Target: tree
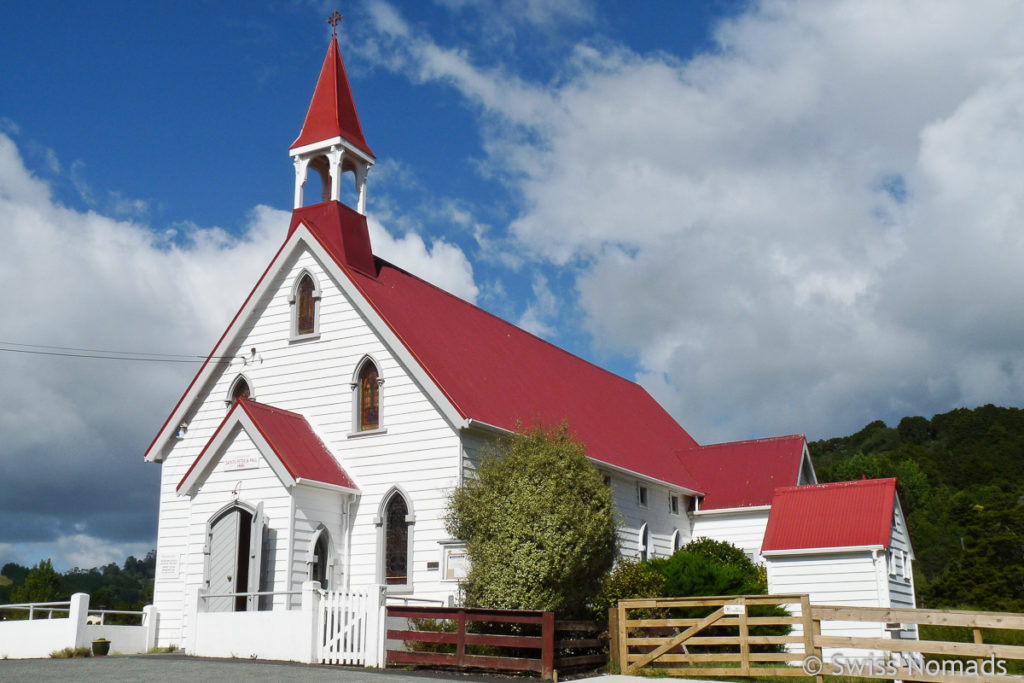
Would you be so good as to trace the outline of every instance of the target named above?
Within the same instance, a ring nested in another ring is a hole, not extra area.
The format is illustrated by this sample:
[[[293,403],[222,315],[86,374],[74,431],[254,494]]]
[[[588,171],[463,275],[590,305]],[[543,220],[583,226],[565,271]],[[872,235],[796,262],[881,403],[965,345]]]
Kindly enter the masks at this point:
[[[572,439],[566,424],[552,431],[537,427],[500,440],[483,455],[476,477],[469,478],[453,493],[446,522],[449,533],[466,542],[471,565],[463,587],[465,604],[478,607],[550,610],[564,617],[585,615],[616,555],[616,527],[612,495],[597,469],[587,460],[583,446]]]
[[[61,593],[61,575],[54,570],[50,558],[42,561],[30,569],[25,579],[24,584],[13,591],[12,598],[16,603],[47,602],[57,600]]]

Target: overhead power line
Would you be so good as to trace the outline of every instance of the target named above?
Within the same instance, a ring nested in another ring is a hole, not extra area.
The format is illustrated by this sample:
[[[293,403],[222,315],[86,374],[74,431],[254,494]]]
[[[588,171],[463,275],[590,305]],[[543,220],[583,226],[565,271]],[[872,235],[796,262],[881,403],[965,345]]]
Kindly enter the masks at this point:
[[[147,352],[110,350],[76,347],[70,347],[19,343],[15,342],[0,341],[0,347],[20,347],[18,348],[0,348],[0,352],[21,353],[25,354],[111,360],[143,362],[188,363],[200,363],[206,360],[207,356]],[[232,358],[232,356],[213,356],[210,360],[223,360]]]

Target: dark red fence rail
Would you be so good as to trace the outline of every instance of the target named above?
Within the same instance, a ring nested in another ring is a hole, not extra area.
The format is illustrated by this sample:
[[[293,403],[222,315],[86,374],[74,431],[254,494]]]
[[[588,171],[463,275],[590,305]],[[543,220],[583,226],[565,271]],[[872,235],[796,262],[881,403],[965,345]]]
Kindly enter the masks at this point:
[[[595,651],[605,644],[597,635],[600,629],[597,625],[586,622],[556,622],[552,612],[461,608],[388,606],[389,627],[396,620],[406,620],[407,628],[387,629],[388,641],[403,641],[404,649],[387,649],[387,663],[464,668],[481,668],[494,670],[538,673],[544,680],[552,680],[556,668],[600,664],[606,662],[606,655]],[[514,624],[532,628],[522,629],[539,635],[486,634],[487,625]],[[466,648],[481,646],[490,651],[486,654],[471,654]],[[491,654],[490,652],[512,649],[513,655]],[[524,649],[532,656],[523,656]],[[411,628],[417,625],[428,628]],[[588,639],[588,632],[595,635]]]

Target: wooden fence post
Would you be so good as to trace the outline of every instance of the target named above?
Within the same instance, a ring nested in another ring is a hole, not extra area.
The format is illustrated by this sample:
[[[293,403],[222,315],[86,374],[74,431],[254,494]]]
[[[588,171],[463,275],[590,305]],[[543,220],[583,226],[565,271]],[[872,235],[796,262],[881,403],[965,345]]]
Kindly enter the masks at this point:
[[[457,639],[456,662],[456,666],[461,667],[465,667],[466,645],[466,633],[467,617],[465,609],[460,609],[457,618]]]
[[[554,654],[555,632],[555,616],[553,612],[548,611],[543,613],[542,620],[542,680],[553,680],[554,674]]]
[[[621,600],[616,608],[618,613],[617,618],[618,633],[617,635],[619,651],[619,659],[620,673],[626,673],[629,664],[628,655],[628,632],[626,628],[627,615],[626,614],[626,608]]]
[[[741,659],[741,675],[747,676],[750,672],[750,650],[748,620],[748,609],[745,597],[740,597],[740,603],[743,607],[743,613],[738,615],[739,629],[739,635]]]
[[[801,616],[804,641],[804,657],[816,656],[820,658],[822,653],[820,648],[815,648],[815,637],[820,635],[820,621],[814,620],[808,593],[800,596]],[[823,676],[819,675],[815,677],[816,683],[823,683]]]
[[[621,672],[621,667],[619,647],[618,607],[611,607],[608,612],[609,652],[609,667],[613,672],[617,673]]]

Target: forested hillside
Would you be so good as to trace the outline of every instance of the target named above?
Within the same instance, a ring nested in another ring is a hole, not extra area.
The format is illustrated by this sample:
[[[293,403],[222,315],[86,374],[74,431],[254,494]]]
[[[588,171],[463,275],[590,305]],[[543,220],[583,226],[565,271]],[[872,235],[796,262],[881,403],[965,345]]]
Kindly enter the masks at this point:
[[[14,563],[5,563],[0,571],[0,604],[10,603],[42,602],[67,600],[74,592],[90,593],[90,609],[114,609],[137,610],[152,602],[153,581],[155,566],[155,551],[150,551],[142,560],[130,555],[121,568],[115,562],[100,568],[82,569],[76,567],[62,574],[55,571],[49,560],[44,560],[30,568]]]
[[[987,405],[973,410],[959,409],[932,417],[905,417],[894,429],[877,420],[854,435],[809,443],[809,448],[820,482],[895,476],[917,556],[914,574],[919,606],[982,609],[1024,612],[1024,410]]]

